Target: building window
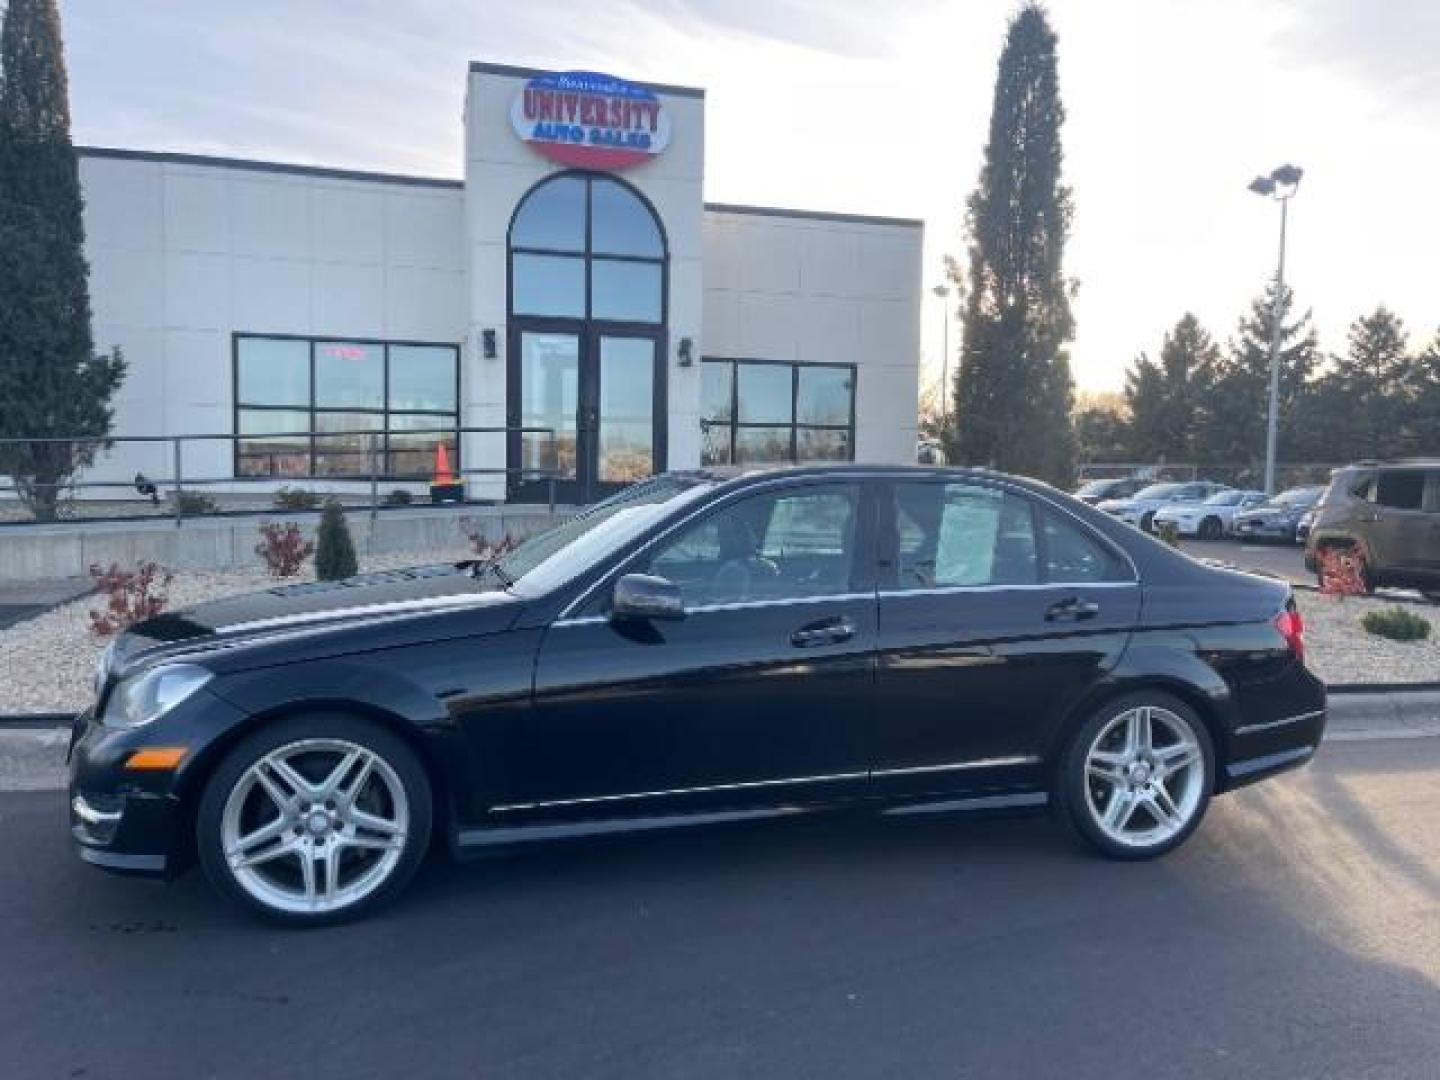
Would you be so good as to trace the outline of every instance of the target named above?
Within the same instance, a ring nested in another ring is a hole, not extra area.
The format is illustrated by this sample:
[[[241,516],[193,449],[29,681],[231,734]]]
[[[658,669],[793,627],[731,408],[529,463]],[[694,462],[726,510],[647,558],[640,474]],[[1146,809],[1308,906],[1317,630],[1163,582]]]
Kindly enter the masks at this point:
[[[389,477],[420,480],[431,478],[437,446],[445,444],[452,468],[458,468],[458,403],[459,349],[456,345],[236,334],[234,341],[235,385],[236,476],[255,477],[365,479],[374,471]]]
[[[854,460],[854,432],[855,366],[836,364],[796,364],[774,361],[705,359],[701,369],[702,463],[707,465]]]
[[[510,232],[511,268],[511,308],[513,315],[603,320],[658,325],[664,321],[664,240],[654,214],[632,189],[606,176],[570,173],[545,181],[528,194],[517,211]]]

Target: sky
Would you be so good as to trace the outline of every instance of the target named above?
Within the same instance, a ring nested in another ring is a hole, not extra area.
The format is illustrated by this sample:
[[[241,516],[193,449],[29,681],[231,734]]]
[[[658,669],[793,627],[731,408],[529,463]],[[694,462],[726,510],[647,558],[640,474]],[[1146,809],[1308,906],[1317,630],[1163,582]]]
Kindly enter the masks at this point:
[[[943,256],[964,254],[963,205],[979,174],[999,52],[1016,0],[257,0],[62,0],[76,143],[233,156],[458,178],[465,69],[471,59],[547,68],[600,70],[628,78],[702,87],[707,91],[705,197],[715,201],[924,218],[926,285],[941,282]],[[1277,207],[1245,189],[1253,175],[1292,161],[1306,170],[1291,209],[1288,278],[1302,307],[1312,308],[1325,350],[1341,351],[1349,322],[1383,302],[1403,316],[1418,346],[1440,328],[1440,218],[1424,181],[1440,167],[1440,8],[1437,0],[1052,0],[1048,6],[1058,37],[1067,181],[1074,189],[1076,217],[1065,268],[1078,282],[1073,366],[1081,390],[1116,390],[1136,353],[1157,351],[1165,330],[1190,309],[1222,340],[1275,269],[1279,219]],[[921,324],[927,377],[938,371],[946,309],[927,290]]]

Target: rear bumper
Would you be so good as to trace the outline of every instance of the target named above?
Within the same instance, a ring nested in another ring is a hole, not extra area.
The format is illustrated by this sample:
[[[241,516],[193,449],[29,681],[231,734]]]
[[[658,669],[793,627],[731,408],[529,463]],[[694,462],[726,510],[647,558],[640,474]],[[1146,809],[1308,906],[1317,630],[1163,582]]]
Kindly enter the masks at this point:
[[[1304,765],[1312,758],[1322,742],[1327,722],[1327,712],[1322,692],[1317,706],[1271,719],[1241,725],[1231,733],[1230,752],[1217,777],[1217,790],[1224,791],[1242,787]]]

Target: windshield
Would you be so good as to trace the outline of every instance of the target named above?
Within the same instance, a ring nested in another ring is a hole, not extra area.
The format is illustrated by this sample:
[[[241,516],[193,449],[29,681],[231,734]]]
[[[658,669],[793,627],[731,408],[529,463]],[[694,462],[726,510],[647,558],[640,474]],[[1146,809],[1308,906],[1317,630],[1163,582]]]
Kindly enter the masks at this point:
[[[1181,489],[1183,485],[1176,483],[1161,483],[1151,485],[1140,490],[1134,497],[1137,500],[1159,499],[1168,497]]]
[[[1247,493],[1242,491],[1224,491],[1211,496],[1203,502],[1206,506],[1233,506],[1238,504],[1247,497]]]
[[[1313,504],[1318,498],[1323,489],[1314,487],[1292,489],[1282,492],[1271,499],[1268,504],[1272,506],[1293,507],[1307,507]]]
[[[632,539],[676,507],[688,503],[713,487],[713,482],[696,477],[662,476],[627,488],[558,525],[532,536],[496,563],[505,578],[527,595],[537,595],[561,586]]]

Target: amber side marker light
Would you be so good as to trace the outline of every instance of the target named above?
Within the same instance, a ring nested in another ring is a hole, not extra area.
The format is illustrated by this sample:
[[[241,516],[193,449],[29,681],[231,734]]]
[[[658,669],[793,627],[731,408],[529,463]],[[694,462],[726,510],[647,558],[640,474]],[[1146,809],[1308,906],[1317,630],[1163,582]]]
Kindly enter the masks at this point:
[[[185,747],[157,747],[138,750],[131,755],[125,765],[125,770],[166,771],[176,768],[188,752]]]

